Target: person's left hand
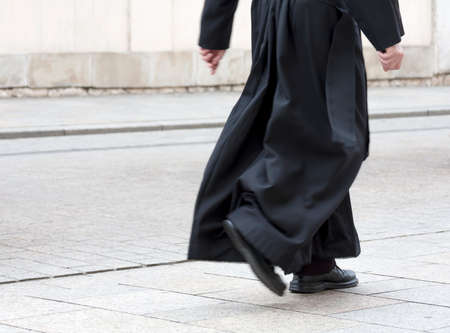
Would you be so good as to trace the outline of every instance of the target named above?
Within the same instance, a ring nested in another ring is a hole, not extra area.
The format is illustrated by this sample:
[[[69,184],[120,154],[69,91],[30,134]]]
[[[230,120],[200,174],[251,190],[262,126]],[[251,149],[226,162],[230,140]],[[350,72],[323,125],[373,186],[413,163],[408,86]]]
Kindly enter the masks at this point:
[[[220,62],[224,55],[226,51],[227,50],[215,50],[200,48],[200,53],[202,57],[202,58],[208,65],[211,70],[211,75],[215,74]]]
[[[386,49],[385,53],[383,53],[379,51],[378,52],[379,59],[385,72],[394,70],[398,70],[401,68],[403,59],[404,57],[404,52],[402,46],[399,44],[393,46]]]

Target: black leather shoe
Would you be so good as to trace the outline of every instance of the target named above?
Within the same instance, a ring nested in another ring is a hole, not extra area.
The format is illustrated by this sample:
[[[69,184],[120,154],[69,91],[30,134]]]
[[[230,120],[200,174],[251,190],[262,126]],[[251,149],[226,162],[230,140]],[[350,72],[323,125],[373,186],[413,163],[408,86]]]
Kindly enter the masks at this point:
[[[348,270],[343,270],[336,265],[330,272],[324,274],[316,275],[304,275],[294,274],[293,280],[290,282],[289,290],[294,293],[313,293],[322,291],[328,289],[338,289],[354,287],[358,284],[358,280],[354,271]]]
[[[223,225],[224,229],[234,246],[245,259],[259,280],[268,288],[279,296],[283,296],[286,286],[279,275],[274,271],[274,267],[247,242],[241,235],[230,220],[224,220]]]

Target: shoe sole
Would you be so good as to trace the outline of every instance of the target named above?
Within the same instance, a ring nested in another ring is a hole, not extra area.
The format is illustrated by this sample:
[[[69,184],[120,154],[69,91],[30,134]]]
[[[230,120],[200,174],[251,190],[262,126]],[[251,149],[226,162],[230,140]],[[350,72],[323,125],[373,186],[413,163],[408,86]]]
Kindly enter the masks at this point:
[[[223,226],[225,231],[236,249],[244,258],[249,265],[256,276],[266,287],[279,296],[283,296],[286,286],[284,283],[279,283],[275,280],[268,276],[276,274],[266,267],[268,265],[260,260],[253,251],[249,250],[246,242],[238,232],[233,225],[231,221],[227,220],[223,220]]]
[[[326,290],[338,289],[342,289],[354,287],[358,285],[358,279],[356,278],[346,282],[326,282],[304,283],[299,284],[297,283],[293,284],[291,281],[289,291],[293,293],[314,293]]]

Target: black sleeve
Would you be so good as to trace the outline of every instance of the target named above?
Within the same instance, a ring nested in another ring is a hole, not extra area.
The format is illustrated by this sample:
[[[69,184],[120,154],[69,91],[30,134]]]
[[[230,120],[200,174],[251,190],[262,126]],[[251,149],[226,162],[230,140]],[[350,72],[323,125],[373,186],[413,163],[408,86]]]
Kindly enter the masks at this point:
[[[238,0],[205,0],[201,18],[200,34],[199,41],[199,46],[208,49],[224,50],[229,48],[230,41],[234,17],[235,12],[238,4]]]
[[[361,29],[377,50],[383,50],[400,42],[404,32],[401,14],[398,0],[344,0],[345,7],[347,7],[349,14],[354,17]]]

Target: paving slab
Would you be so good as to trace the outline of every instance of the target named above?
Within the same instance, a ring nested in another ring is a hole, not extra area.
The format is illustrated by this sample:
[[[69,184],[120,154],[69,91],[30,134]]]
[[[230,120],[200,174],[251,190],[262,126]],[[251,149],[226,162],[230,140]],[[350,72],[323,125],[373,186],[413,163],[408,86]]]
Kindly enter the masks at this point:
[[[430,332],[437,333],[450,333],[450,325],[449,327],[445,327],[440,329],[430,331]]]
[[[366,273],[357,272],[357,277],[359,281],[359,284],[363,284],[371,282],[378,282],[392,280],[396,278],[392,277],[386,276],[381,275]],[[351,265],[345,264],[346,260],[339,259],[335,262],[337,262],[338,266],[344,269],[349,268],[354,269]]]
[[[379,294],[380,297],[385,297],[400,300],[422,303],[444,306],[450,308],[450,284],[443,284],[439,285],[425,286],[422,287],[409,289],[407,290],[396,291]]]
[[[246,279],[257,280],[257,279],[249,266],[245,263],[214,262],[212,261],[200,261],[192,260],[182,264],[178,267],[184,267],[186,270],[191,272],[195,271],[203,273],[207,275],[221,277],[230,277]],[[286,281],[289,281],[291,279],[291,275],[285,275],[284,273],[280,273],[281,277]],[[280,272],[277,267],[275,271]]]
[[[444,283],[450,283],[450,265],[438,264],[427,263],[418,264],[401,266],[397,266],[389,267],[388,273],[390,276],[402,278],[422,280],[431,282]],[[382,270],[379,270],[380,274],[384,274]],[[374,270],[370,272],[375,272]]]
[[[120,312],[123,312],[142,315],[148,313],[158,311],[167,311],[193,307],[201,305],[212,305],[222,303],[221,301],[186,294],[148,289],[113,295],[79,298],[73,301],[76,304]]]
[[[450,327],[447,301],[450,269],[447,258],[450,248],[448,184],[450,154],[448,148],[450,116],[373,120],[371,157],[365,164],[352,190],[355,219],[362,243],[362,254],[357,258],[337,260],[340,267],[355,270],[360,280],[359,287],[310,295],[287,294],[282,298],[273,295],[263,287],[246,264],[196,261],[178,263],[186,256],[194,200],[204,166],[221,130],[216,129],[12,140],[0,140],[0,173],[9,175],[0,179],[0,263],[0,282],[12,282],[20,278],[45,278],[41,280],[0,284],[0,323],[43,332],[128,332],[132,331],[169,332],[250,332],[255,329],[279,332],[292,332],[293,328],[310,332],[372,332],[444,331]],[[53,270],[73,270],[78,276],[49,278]],[[288,283],[293,275],[282,275]],[[66,323],[76,323],[75,328]]]
[[[355,322],[344,320],[332,320],[335,318],[276,309],[266,308],[262,308],[258,313],[243,313],[229,317],[209,319],[191,322],[198,325],[208,327],[220,329],[230,332],[240,332],[249,333],[260,332],[264,333],[281,332],[292,332],[293,328],[297,332],[322,332],[333,329],[351,327],[356,325]]]
[[[148,316],[172,321],[176,321],[189,323],[190,322],[211,320],[238,317],[247,314],[252,314],[266,312],[267,308],[256,305],[231,302],[219,302],[221,303],[202,305],[196,305],[185,308],[167,311],[163,311],[159,310],[145,314]]]
[[[345,289],[339,291],[353,293],[364,295],[369,295],[378,294],[385,295],[384,293],[390,292],[403,291],[408,294],[409,290],[424,286],[439,286],[441,285],[425,281],[405,279],[400,279],[397,278],[385,280],[359,283],[359,285],[353,288]]]
[[[43,315],[60,312],[66,312],[83,309],[84,307],[72,304],[65,303],[44,299],[37,298],[33,297],[12,295],[0,295],[0,321],[4,321],[12,319]]]
[[[77,271],[66,268],[53,265],[22,258],[14,258],[10,259],[0,259],[0,266],[8,266],[13,268],[16,267],[22,267],[28,270],[39,273],[43,275],[49,276],[60,275],[75,273]],[[9,271],[6,268],[5,271]]]
[[[419,332],[416,330],[401,329],[399,328],[391,327],[383,325],[373,325],[363,324],[358,326],[342,329],[340,329],[328,331],[325,333],[412,333]]]
[[[14,283],[5,285],[1,287],[2,294],[9,295],[15,295],[20,294],[28,296],[40,297],[50,299],[57,301],[63,301],[70,302],[80,298],[99,296],[112,295],[142,290],[141,288],[125,285],[120,285],[117,281],[99,276],[89,275],[52,279],[47,279],[36,281],[28,281],[20,284]]]
[[[10,276],[10,280],[50,276],[53,272],[40,272],[36,263],[43,263],[43,267],[81,272],[91,272],[185,260],[193,204],[203,168],[220,130],[198,130],[94,136],[7,140],[0,141],[1,172],[10,176],[0,181],[0,196],[8,198],[0,203],[2,228],[0,238],[2,258],[11,263],[16,260],[17,266],[1,266],[0,275]],[[408,267],[409,279],[436,279],[436,274],[414,273],[422,264],[417,258],[427,255],[437,255],[449,252],[450,232],[446,232],[450,207],[444,199],[448,190],[442,180],[448,178],[448,149],[445,143],[450,125],[450,117],[442,117],[378,120],[371,123],[373,133],[371,157],[365,164],[352,190],[355,219],[362,243],[361,257],[345,262],[346,267],[362,272],[367,272],[394,277],[402,277],[402,267]],[[222,269],[212,265],[210,274],[227,275],[227,268]],[[253,278],[248,272],[242,272],[241,277]],[[414,256],[407,255],[414,250]]]
[[[332,315],[333,317],[357,321],[372,324],[384,325],[401,328],[416,330],[430,330],[444,327],[450,324],[450,308],[430,305],[410,303],[401,303],[399,304],[387,305],[374,308],[355,311]]]
[[[205,273],[189,271],[189,265],[185,265],[181,267],[159,267],[149,268],[137,274],[134,272],[117,277],[118,281],[122,284],[138,287],[168,291],[176,291],[189,294],[196,295],[204,294],[217,291],[232,290],[240,288],[247,288],[252,289],[261,283],[253,278],[251,279],[228,276],[213,275]]]
[[[396,259],[402,259],[426,255],[435,255],[447,252],[447,249],[443,243],[431,243],[405,238],[399,238],[397,239],[386,239],[378,241],[371,241],[363,244],[363,250],[365,255],[377,257]]]
[[[169,333],[218,333],[224,331],[205,328],[157,319],[129,314],[98,309],[88,309],[69,313],[53,314],[44,316],[4,321],[8,324],[49,333],[96,333],[100,332],[119,333],[140,333],[144,332]]]
[[[249,304],[268,306],[279,309],[298,311],[306,313],[326,315],[359,309],[370,308],[390,304],[399,303],[403,301],[384,299],[380,298],[333,291],[327,291],[316,294],[293,294],[288,292],[281,298],[273,294],[263,286],[258,285],[251,289],[247,288],[237,289],[226,291],[203,294],[205,296],[220,300],[238,302]]]
[[[31,333],[32,331],[29,330],[25,329],[17,328],[12,326],[0,324],[0,333]],[[36,332],[37,331],[33,331],[34,332]]]
[[[415,261],[420,262],[430,263],[441,264],[447,265],[450,264],[450,251],[449,251],[441,253],[432,255],[430,255],[418,256],[414,258]]]

